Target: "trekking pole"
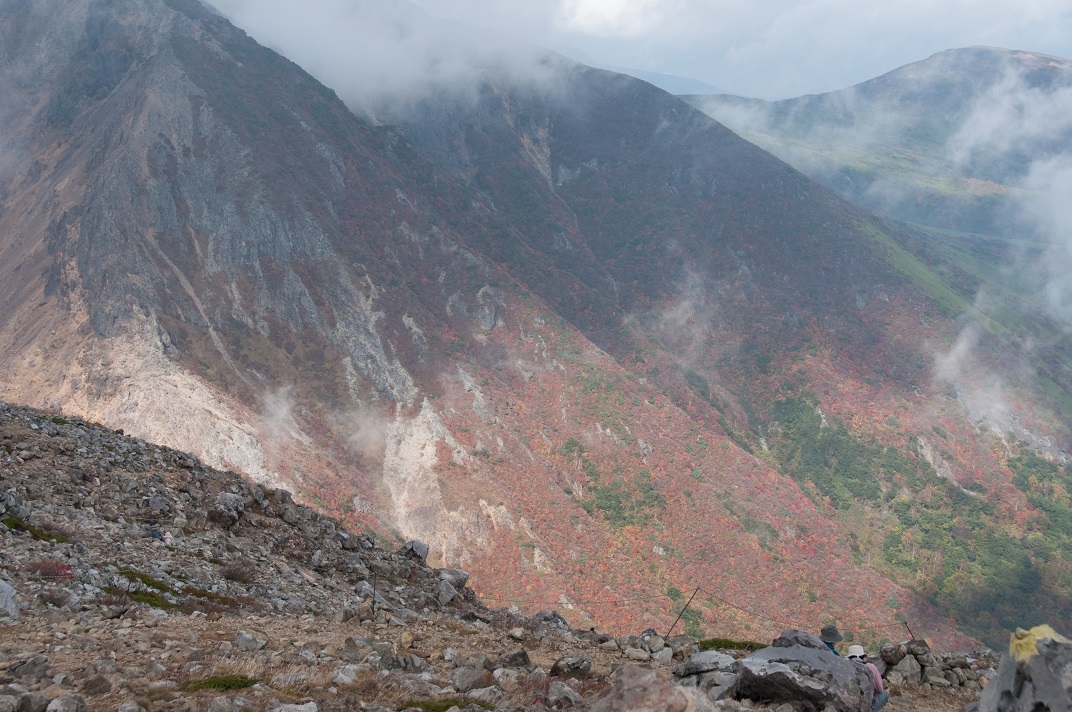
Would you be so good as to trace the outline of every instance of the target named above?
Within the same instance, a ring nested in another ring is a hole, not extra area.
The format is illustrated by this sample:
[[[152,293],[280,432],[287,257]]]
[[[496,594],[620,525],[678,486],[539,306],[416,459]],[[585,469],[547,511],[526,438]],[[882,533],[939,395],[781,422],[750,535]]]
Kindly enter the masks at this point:
[[[916,639],[914,634],[909,626],[907,620],[901,621],[908,631],[910,635],[910,640],[914,640]]]
[[[688,608],[697,593],[701,588],[698,586],[688,601],[679,613],[677,617],[670,628],[667,633],[664,637],[667,638],[671,635],[670,634],[684,613]]]

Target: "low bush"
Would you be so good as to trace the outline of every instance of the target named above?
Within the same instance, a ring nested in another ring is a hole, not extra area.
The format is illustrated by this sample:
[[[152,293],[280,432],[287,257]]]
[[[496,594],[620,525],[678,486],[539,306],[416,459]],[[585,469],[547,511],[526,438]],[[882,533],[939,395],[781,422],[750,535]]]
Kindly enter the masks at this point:
[[[27,563],[26,568],[28,572],[40,578],[50,580],[72,580],[75,576],[74,570],[70,565],[55,559],[35,559]]]

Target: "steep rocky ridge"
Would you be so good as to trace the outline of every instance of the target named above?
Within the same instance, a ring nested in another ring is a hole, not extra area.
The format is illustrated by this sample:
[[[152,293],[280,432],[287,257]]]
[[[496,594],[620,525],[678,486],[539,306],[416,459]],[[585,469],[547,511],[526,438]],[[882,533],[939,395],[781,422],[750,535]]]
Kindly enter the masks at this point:
[[[928,504],[950,496],[909,442],[941,422],[966,448],[947,457],[958,487],[976,486],[1026,538],[1031,505],[1006,487],[1011,477],[990,431],[975,427],[931,379],[929,349],[952,345],[956,326],[896,268],[897,234],[683,104],[643,83],[548,58],[560,87],[513,86],[490,74],[475,104],[447,96],[375,122],[358,118],[326,87],[193,1],[137,0],[28,3],[1,1],[6,170],[0,219],[0,279],[8,286],[0,313],[4,397],[56,408],[202,455],[211,465],[241,470],[266,486],[286,482],[306,504],[343,516],[353,525],[425,538],[435,564],[466,565],[488,600],[535,610],[555,601],[583,624],[669,627],[686,591],[702,588],[689,628],[765,639],[788,623],[811,629],[830,618],[870,642],[899,639],[904,615],[942,647],[971,647],[944,614],[906,586],[916,579],[882,563],[882,541],[900,527],[886,501],[914,494],[904,476],[925,484]],[[785,431],[775,407],[796,389],[818,392],[813,412],[842,419],[904,458],[900,479],[878,478],[883,491],[858,507],[879,519],[878,544],[861,549],[851,522],[807,478],[789,479],[765,441]],[[1024,426],[1063,439],[1065,430],[1026,403]]]

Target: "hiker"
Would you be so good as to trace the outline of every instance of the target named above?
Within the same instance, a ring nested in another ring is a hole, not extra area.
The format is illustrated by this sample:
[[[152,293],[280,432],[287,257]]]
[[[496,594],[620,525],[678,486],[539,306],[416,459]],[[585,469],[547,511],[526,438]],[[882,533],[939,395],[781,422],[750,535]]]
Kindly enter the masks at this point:
[[[850,645],[846,656],[848,660],[865,666],[869,673],[872,681],[874,692],[873,700],[871,706],[871,712],[875,712],[885,706],[889,700],[889,694],[884,688],[883,681],[880,673],[876,666],[870,662],[863,647],[859,645]]]
[[[843,641],[843,637],[839,632],[836,626],[831,624],[822,627],[819,637],[834,654],[840,656],[840,654],[834,646],[834,644]]]

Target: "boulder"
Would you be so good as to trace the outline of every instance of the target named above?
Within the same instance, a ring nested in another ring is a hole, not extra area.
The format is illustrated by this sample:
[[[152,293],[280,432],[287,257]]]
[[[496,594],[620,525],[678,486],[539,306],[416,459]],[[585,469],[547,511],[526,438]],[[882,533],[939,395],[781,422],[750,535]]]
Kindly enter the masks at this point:
[[[696,687],[707,692],[710,698],[716,700],[723,699],[731,690],[736,680],[735,661],[731,656],[715,651],[706,651],[691,655],[689,660],[674,667],[673,674],[677,683],[686,687]]]
[[[772,641],[771,647],[782,647],[786,648],[794,646],[800,646],[829,652],[829,648],[818,636],[803,630],[792,628],[788,628],[782,632],[780,636]]]
[[[592,703],[589,708],[593,712],[686,712],[713,712],[717,709],[707,694],[700,690],[673,685],[655,670],[627,662],[612,675],[613,686],[608,694]]]
[[[8,617],[12,620],[18,620],[18,606],[15,589],[11,585],[0,579],[0,618]]]
[[[447,582],[456,589],[461,590],[467,584],[469,577],[469,573],[465,570],[453,568],[455,569],[444,569],[439,571],[439,580]]]
[[[254,652],[265,648],[269,642],[267,636],[260,632],[254,631],[239,630],[237,633],[235,644],[238,649],[247,652]]]
[[[575,652],[569,653],[559,658],[553,665],[550,671],[550,676],[555,676],[577,678],[585,678],[590,674],[592,665],[591,658],[587,655]]]
[[[919,684],[922,679],[922,667],[913,655],[907,654],[887,672],[887,677],[891,682],[902,681],[906,684]]]
[[[50,702],[47,707],[47,712],[87,712],[88,708],[83,698],[79,695],[71,693],[64,693]]]
[[[554,708],[577,707],[583,706],[583,698],[575,691],[563,682],[555,680],[551,682],[548,688],[547,697],[547,704]]]
[[[978,712],[996,712],[1010,710],[1072,710],[1072,642],[1047,626],[1039,626],[1028,631],[1019,629],[1011,636],[1009,653],[1002,658],[996,675],[983,690],[978,707]]]
[[[505,652],[499,655],[497,662],[499,666],[512,668],[521,667],[528,667],[531,663],[530,659],[527,652],[524,648],[519,647],[513,650]]]
[[[869,709],[873,695],[873,687],[867,670],[831,652],[798,645],[787,647],[769,647],[755,652],[742,660],[734,691],[735,697],[769,703],[797,703],[803,711],[856,712]]]
[[[437,595],[437,599],[441,605],[445,605],[456,599],[458,596],[458,591],[446,580],[440,580],[438,586]]]
[[[28,513],[23,496],[15,488],[10,488],[0,494],[0,518],[8,516],[12,516],[24,519],[27,517]]]
[[[458,692],[465,693],[475,690],[494,686],[496,683],[495,679],[491,672],[483,668],[479,668],[470,666],[466,666],[456,668],[450,672],[452,682],[454,687]]]
[[[239,522],[244,512],[244,503],[241,497],[229,492],[220,492],[217,496],[214,504],[209,512],[208,517],[211,521],[225,528],[231,528]]]
[[[402,547],[401,553],[417,560],[421,562],[425,562],[429,553],[429,545],[418,540],[411,540]]]

